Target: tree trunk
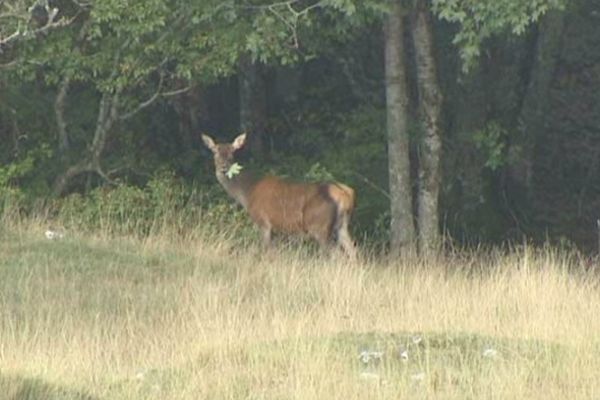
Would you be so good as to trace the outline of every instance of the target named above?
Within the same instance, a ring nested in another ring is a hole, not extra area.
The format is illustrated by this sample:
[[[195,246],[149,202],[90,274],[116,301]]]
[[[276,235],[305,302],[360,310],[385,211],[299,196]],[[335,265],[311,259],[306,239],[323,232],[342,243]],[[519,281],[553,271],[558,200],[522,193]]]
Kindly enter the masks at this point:
[[[564,11],[551,11],[543,17],[539,24],[535,44],[529,79],[520,110],[518,136],[511,144],[510,153],[511,163],[509,167],[509,172],[514,182],[518,183],[525,191],[527,199],[531,200],[534,156],[536,144],[540,137],[546,130],[548,121],[549,99],[549,90],[554,76],[555,68],[558,59],[557,55],[563,37]]]
[[[119,119],[118,110],[120,99],[120,95],[118,92],[114,94],[104,93],[100,102],[97,121],[93,139],[88,151],[78,162],[70,166],[66,171],[56,178],[53,188],[54,194],[58,196],[64,193],[70,181],[75,177],[81,174],[91,172],[98,174],[104,179],[109,180],[108,176],[102,171],[100,160],[105,147],[108,135],[114,124]]]
[[[419,145],[418,188],[417,204],[418,208],[418,239],[420,251],[425,254],[438,248],[441,243],[438,208],[441,179],[440,162],[442,146],[440,120],[443,99],[437,75],[437,69],[434,48],[431,16],[424,1],[422,0],[418,2],[412,34],[415,50],[417,77],[419,93],[419,116],[424,135]]]
[[[265,82],[260,65],[253,62],[247,57],[243,57],[240,62],[239,75],[240,128],[240,130],[247,133],[249,137],[249,147],[252,154],[256,158],[261,159],[265,157],[264,135],[266,124],[266,93]]]
[[[385,42],[385,76],[387,123],[389,180],[391,223],[390,224],[390,256],[396,257],[404,250],[413,251],[415,243],[415,232],[412,211],[412,191],[410,179],[409,141],[407,126],[408,118],[408,95],[404,49],[404,33],[403,10],[399,0],[395,0],[387,17],[384,30]]]
[[[301,75],[303,67],[294,65],[295,66],[279,66],[275,68],[275,71],[273,93],[269,93],[270,98],[273,96],[279,107],[293,108],[294,109],[298,106],[300,94],[300,90],[302,83]]]
[[[69,139],[67,131],[67,124],[65,118],[65,102],[70,87],[71,79],[66,76],[61,84],[54,104],[55,114],[58,132],[58,147],[60,155],[64,158],[69,148]]]

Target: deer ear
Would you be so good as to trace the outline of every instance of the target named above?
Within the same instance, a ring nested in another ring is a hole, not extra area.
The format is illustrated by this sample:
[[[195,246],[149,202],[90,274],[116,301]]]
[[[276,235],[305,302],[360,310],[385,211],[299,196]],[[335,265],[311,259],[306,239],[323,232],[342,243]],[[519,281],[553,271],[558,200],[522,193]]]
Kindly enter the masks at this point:
[[[203,134],[202,135],[202,139],[204,143],[211,151],[215,152],[216,150],[216,145],[212,138],[207,135]]]
[[[247,136],[245,132],[237,137],[236,137],[232,144],[234,150],[237,150],[244,146],[246,139]]]

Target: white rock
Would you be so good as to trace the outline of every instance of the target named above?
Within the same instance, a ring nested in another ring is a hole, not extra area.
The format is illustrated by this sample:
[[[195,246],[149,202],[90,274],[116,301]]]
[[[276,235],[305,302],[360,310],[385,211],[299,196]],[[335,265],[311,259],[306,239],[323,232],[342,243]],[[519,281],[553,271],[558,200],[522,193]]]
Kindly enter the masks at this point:
[[[368,364],[372,362],[376,362],[380,361],[383,357],[384,353],[383,351],[363,350],[359,355],[359,357],[360,361],[364,364]]]
[[[400,349],[400,357],[403,361],[407,361],[409,358],[408,350],[406,349]]]
[[[488,358],[496,358],[498,355],[498,351],[492,348],[487,348],[482,352],[482,356]]]

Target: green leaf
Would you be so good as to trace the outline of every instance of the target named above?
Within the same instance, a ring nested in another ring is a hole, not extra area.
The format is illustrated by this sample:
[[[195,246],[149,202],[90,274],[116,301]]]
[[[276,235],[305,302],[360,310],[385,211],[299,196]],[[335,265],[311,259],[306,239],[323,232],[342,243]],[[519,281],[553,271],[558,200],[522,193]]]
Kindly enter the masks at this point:
[[[237,163],[233,163],[230,167],[225,174],[229,179],[231,179],[235,176],[239,174],[240,174],[241,170],[242,170],[242,166]]]

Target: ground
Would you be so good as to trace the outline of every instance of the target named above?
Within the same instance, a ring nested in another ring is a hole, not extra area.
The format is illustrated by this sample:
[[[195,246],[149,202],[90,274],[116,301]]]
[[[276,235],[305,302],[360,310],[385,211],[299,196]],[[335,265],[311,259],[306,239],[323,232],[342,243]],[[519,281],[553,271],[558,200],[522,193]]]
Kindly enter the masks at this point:
[[[43,220],[2,225],[0,251],[0,393],[8,393],[8,399],[88,400],[97,399],[376,399],[429,398],[597,399],[600,395],[600,333],[598,276],[579,267],[577,258],[558,250],[522,248],[503,252],[455,253],[431,260],[403,259],[390,262],[373,255],[351,265],[344,257],[330,257],[293,246],[265,255],[253,245],[241,245],[225,235],[176,235],[171,232],[158,232],[142,238],[66,231],[63,238],[46,239]]]

